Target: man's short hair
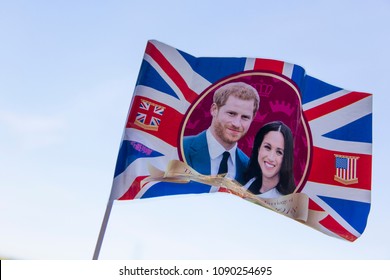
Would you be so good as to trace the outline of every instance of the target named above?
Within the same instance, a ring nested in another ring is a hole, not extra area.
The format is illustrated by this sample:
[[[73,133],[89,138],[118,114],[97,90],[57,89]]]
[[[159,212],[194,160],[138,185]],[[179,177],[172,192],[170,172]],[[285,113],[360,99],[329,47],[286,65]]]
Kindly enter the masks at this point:
[[[225,105],[229,96],[233,96],[240,99],[245,100],[253,100],[254,104],[253,117],[259,108],[260,99],[257,90],[249,84],[242,82],[233,82],[224,85],[216,90],[214,94],[213,101],[217,106],[219,108]]]

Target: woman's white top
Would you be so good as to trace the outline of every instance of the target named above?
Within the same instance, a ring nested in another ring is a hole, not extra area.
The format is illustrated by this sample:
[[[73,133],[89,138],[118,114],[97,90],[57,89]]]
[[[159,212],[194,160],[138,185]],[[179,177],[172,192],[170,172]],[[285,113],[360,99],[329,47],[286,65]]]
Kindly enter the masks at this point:
[[[263,198],[277,198],[283,195],[275,188],[273,188],[262,194],[258,194],[257,196]],[[253,178],[247,182],[244,186],[245,189],[248,189],[252,183],[257,179],[255,178]]]

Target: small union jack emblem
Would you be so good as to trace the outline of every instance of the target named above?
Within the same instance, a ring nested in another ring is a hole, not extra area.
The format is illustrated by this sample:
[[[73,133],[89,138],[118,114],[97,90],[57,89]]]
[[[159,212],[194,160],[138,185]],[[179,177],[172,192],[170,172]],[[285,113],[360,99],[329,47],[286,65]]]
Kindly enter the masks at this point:
[[[344,184],[346,185],[358,183],[358,179],[356,175],[357,173],[357,161],[360,157],[347,156],[339,155],[335,154],[335,161],[336,173],[334,177],[334,180]]]
[[[135,120],[135,124],[147,130],[150,130],[157,131],[159,126],[161,122],[161,118],[163,115],[165,109],[166,108],[162,106],[146,100],[142,99],[139,105],[139,109]]]

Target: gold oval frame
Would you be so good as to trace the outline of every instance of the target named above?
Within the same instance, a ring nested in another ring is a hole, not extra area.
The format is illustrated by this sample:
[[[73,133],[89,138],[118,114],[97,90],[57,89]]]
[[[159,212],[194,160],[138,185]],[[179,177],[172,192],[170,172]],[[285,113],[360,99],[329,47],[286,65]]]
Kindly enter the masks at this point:
[[[248,72],[242,72],[239,74],[230,76],[217,82],[218,83],[213,84],[200,94],[198,99],[193,103],[191,105],[188,111],[186,112],[185,117],[182,123],[181,130],[179,135],[180,147],[180,156],[187,165],[183,150],[183,142],[184,132],[187,125],[188,121],[194,110],[203,100],[207,96],[217,88],[221,85],[240,78],[250,76],[262,76],[269,77],[280,80],[289,86],[294,92],[297,96],[302,108],[302,101],[301,96],[299,91],[293,82],[289,79],[285,77],[280,76],[273,73],[261,71],[252,71]],[[294,193],[302,189],[303,185],[305,182],[308,174],[312,149],[311,133],[310,132],[308,123],[304,117],[303,110],[300,110],[301,114],[300,118],[303,125],[303,127],[307,141],[307,155],[305,167],[301,178],[295,189]]]

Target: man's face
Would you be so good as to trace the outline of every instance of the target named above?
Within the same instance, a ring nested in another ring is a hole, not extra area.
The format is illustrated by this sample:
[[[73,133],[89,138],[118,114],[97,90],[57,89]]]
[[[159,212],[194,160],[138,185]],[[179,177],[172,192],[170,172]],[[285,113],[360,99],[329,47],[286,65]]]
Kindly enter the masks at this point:
[[[254,101],[252,100],[243,100],[233,96],[230,96],[224,106],[218,108],[216,104],[212,104],[211,109],[211,113],[213,117],[211,126],[211,130],[214,136],[220,144],[224,146],[227,150],[232,148],[236,142],[242,138],[247,132],[253,119]]]

